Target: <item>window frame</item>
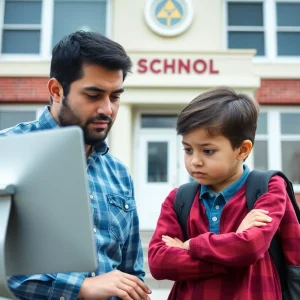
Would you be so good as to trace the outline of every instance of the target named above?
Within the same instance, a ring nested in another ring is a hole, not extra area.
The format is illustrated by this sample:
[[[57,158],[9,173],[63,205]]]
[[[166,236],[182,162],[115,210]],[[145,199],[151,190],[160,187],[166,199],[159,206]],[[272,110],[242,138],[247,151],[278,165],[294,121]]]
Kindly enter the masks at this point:
[[[268,63],[272,62],[281,63],[300,63],[300,56],[277,56],[277,32],[300,32],[300,27],[292,26],[277,26],[277,3],[291,3],[291,2],[300,4],[300,0],[225,0],[223,2],[224,20],[225,24],[224,29],[224,49],[229,50],[228,32],[233,29],[243,31],[238,29],[244,27],[240,26],[228,26],[228,3],[240,2],[249,3],[263,3],[264,32],[265,34],[264,38],[265,54],[264,56],[254,57],[253,60],[254,63]],[[253,32],[256,30],[251,30],[247,30],[247,32]],[[252,27],[248,26],[247,25],[247,29]],[[253,27],[252,29],[254,29],[257,27]]]
[[[25,112],[29,111],[36,112],[35,118],[38,118],[42,112],[45,107],[45,104],[25,104],[17,105],[5,104],[1,104],[0,107],[0,112]]]
[[[34,27],[39,27],[41,33],[40,40],[40,54],[2,54],[2,37],[3,30],[7,27],[13,28],[15,25],[5,25],[4,22],[5,5],[5,1],[13,1],[11,0],[0,0],[0,61],[51,61],[52,41],[53,31],[54,9],[54,0],[41,0],[42,4],[41,25],[25,25],[23,30],[30,29],[37,29]],[[112,0],[88,0],[94,2],[106,2],[106,36],[110,38],[111,32],[112,14]],[[83,1],[81,0],[64,0],[68,2],[74,1],[72,2]],[[22,23],[18,28],[22,27]]]
[[[268,148],[267,152],[268,156],[268,169],[278,170],[282,170],[282,151],[281,142],[286,141],[300,141],[300,135],[287,135],[281,133],[281,113],[296,113],[300,115],[300,106],[291,106],[287,107],[277,106],[261,106],[260,111],[262,113],[266,113],[267,117],[267,134],[257,134],[255,141],[267,141]],[[293,184],[295,192],[300,192],[300,184]],[[255,164],[252,160],[252,162],[251,168]],[[253,155],[252,155],[251,155],[253,160]],[[246,165],[248,161],[247,159]],[[272,130],[269,129],[272,128]],[[276,149],[276,151],[273,150]]]

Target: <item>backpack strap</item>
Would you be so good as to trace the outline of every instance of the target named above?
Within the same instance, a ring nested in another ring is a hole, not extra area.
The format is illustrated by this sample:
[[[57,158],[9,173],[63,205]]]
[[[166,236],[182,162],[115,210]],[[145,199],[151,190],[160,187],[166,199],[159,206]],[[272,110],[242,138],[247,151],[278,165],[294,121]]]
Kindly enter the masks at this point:
[[[249,175],[247,180],[246,189],[246,198],[247,206],[249,210],[253,209],[255,203],[258,198],[262,195],[268,191],[268,185],[270,180],[272,176],[276,175],[280,176],[285,180],[286,184],[286,188],[289,198],[293,205],[296,214],[299,222],[300,220],[300,210],[298,205],[296,201],[292,183],[288,179],[282,172],[273,170],[267,171],[261,171],[253,170]],[[286,278],[286,266],[284,254],[281,246],[281,242],[280,238],[277,233],[276,233],[271,242],[269,250],[270,255],[277,269],[280,279],[282,289],[282,293],[283,292],[288,289]]]
[[[187,229],[187,222],[190,212],[191,207],[198,190],[200,189],[200,186],[198,182],[190,182],[180,186],[177,191],[174,203],[174,209],[176,213],[178,221],[181,227],[184,237],[184,241],[188,240]]]

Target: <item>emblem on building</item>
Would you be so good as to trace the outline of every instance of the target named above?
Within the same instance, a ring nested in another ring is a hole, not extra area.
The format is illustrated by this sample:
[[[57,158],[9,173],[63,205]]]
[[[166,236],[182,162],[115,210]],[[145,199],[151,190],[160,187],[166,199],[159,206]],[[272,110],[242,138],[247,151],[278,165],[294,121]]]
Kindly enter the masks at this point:
[[[145,18],[148,25],[153,31],[160,35],[165,36],[175,36],[180,34],[184,32],[191,24],[193,17],[193,10],[191,0],[147,0],[145,10]]]

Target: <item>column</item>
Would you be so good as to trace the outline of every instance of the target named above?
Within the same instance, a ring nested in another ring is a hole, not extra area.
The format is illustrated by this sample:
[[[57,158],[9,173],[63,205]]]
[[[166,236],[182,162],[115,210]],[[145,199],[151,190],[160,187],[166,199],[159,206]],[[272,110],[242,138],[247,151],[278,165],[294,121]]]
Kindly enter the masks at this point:
[[[116,157],[122,161],[129,169],[131,173],[133,169],[132,162],[132,155],[133,133],[132,135],[133,130],[132,109],[131,105],[125,104],[121,104],[119,110],[116,120],[109,135],[109,141],[108,139],[109,144],[110,152]]]

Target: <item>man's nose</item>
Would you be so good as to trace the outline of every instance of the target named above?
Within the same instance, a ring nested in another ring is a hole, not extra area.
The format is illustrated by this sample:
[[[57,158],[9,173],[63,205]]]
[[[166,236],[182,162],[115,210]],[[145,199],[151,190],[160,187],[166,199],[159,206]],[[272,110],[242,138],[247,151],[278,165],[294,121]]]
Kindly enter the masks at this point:
[[[99,103],[97,110],[97,114],[103,114],[109,116],[111,116],[112,112],[112,104],[109,97],[104,98],[106,99],[102,99]]]

